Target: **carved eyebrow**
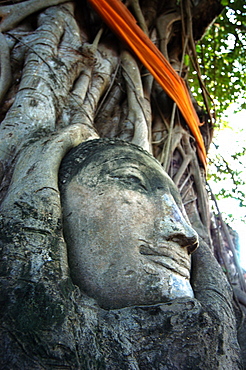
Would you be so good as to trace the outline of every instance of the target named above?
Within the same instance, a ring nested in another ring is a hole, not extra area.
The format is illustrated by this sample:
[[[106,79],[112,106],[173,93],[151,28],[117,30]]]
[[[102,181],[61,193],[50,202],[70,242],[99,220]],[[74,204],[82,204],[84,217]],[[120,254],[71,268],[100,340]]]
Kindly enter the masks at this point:
[[[119,166],[116,166],[118,167],[112,169],[112,171],[121,170],[130,170],[132,169],[137,171],[141,173],[144,172],[138,167],[140,166],[134,163],[128,164],[130,163],[123,163]]]
[[[112,171],[120,170],[120,169],[124,170],[128,170],[132,169],[144,175],[144,170],[140,168],[147,167],[149,166],[146,163],[140,159],[131,158],[124,156],[121,157],[117,157],[106,161],[102,164],[103,169],[108,173]]]

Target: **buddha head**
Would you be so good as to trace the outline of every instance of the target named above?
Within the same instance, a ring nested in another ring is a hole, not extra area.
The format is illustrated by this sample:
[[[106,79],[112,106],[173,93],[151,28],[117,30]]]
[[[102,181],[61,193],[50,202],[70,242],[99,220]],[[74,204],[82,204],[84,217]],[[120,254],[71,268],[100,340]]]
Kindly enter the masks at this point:
[[[198,246],[198,236],[189,223],[177,188],[155,158],[137,146],[121,141],[99,139],[86,142],[71,150],[63,160],[59,173],[62,206],[64,235],[67,245],[70,271],[72,280],[85,293],[96,300],[101,307],[107,309],[162,303],[181,297],[193,297],[193,292],[189,281],[191,264],[190,255]]]

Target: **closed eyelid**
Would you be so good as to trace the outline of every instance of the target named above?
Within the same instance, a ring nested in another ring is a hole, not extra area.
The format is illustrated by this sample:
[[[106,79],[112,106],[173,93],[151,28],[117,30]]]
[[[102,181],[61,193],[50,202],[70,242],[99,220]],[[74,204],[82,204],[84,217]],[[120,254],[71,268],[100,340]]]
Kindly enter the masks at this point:
[[[108,178],[114,179],[120,181],[134,185],[139,186],[147,191],[148,191],[148,182],[142,174],[138,171],[133,169],[134,170],[129,170],[129,168],[125,169],[118,169],[114,171],[112,171],[109,175],[108,173]]]
[[[111,173],[113,174],[109,174],[109,178],[119,179],[120,181],[120,179],[125,180],[123,179],[127,180],[134,179],[139,182],[143,183],[145,182],[144,179],[139,176],[132,173]]]

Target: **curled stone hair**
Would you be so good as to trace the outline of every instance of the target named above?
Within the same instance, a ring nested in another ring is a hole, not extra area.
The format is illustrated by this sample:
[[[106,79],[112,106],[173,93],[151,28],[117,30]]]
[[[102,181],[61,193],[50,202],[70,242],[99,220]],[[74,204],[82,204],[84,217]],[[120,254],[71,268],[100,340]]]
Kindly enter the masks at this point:
[[[103,138],[99,139],[95,139],[84,142],[69,151],[62,161],[59,171],[59,186],[61,190],[70,182],[73,177],[77,175],[80,170],[87,164],[89,163],[92,155],[98,155],[100,158],[101,151],[110,147],[111,146],[124,147],[128,147],[143,153],[153,160],[159,163],[150,153],[146,151],[142,148],[136,145],[122,140],[116,139],[110,139]]]

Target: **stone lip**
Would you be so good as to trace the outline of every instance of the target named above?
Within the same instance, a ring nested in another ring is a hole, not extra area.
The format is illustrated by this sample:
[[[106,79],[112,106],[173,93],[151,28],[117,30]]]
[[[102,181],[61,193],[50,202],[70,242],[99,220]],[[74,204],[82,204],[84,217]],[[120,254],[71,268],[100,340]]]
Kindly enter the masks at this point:
[[[173,249],[171,246],[167,245],[156,248],[149,245],[140,245],[140,254],[146,257],[148,261],[150,261],[160,266],[162,266],[176,273],[177,273],[186,278],[189,279],[190,275],[190,258],[185,249],[180,251],[180,253],[173,253]]]
[[[147,255],[145,256],[149,259],[148,260],[158,265],[166,268],[172,271],[177,273],[186,278],[189,279],[189,269],[187,268],[182,268],[178,262],[171,258],[166,256]]]

